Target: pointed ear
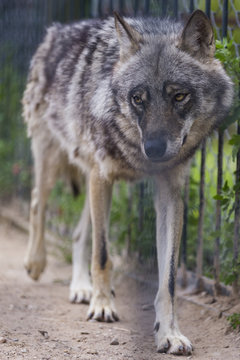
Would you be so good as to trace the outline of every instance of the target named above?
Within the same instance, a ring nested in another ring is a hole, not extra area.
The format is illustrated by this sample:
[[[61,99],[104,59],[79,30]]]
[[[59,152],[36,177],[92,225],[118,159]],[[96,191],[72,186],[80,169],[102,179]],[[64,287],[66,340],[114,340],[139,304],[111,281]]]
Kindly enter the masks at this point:
[[[183,31],[181,39],[181,43],[180,48],[184,51],[188,53],[192,56],[204,61],[204,59],[210,58],[214,58],[215,46],[213,28],[211,23],[205,13],[200,10],[196,10],[191,16],[188,21]]]
[[[124,20],[118,13],[114,12],[115,20],[115,27],[117,32],[117,36],[119,41],[120,49],[120,59],[121,61],[125,61],[127,59],[132,55],[134,55],[139,49],[142,42],[143,44],[143,39],[140,33],[139,33]]]

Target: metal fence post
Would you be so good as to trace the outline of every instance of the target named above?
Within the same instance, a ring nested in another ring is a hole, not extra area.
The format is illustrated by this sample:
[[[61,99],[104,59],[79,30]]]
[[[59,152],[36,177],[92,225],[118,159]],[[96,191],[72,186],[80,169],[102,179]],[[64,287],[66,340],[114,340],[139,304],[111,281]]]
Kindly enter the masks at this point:
[[[149,0],[145,0],[144,9],[144,15],[149,15],[150,5],[150,1]]]
[[[197,279],[196,286],[196,290],[201,291],[203,288],[203,281],[202,277],[203,273],[203,224],[204,220],[205,200],[204,196],[205,182],[205,173],[206,151],[206,141],[204,140],[202,144],[201,153],[201,160],[200,179],[199,200],[199,217],[198,228],[197,249],[197,266],[196,273]]]
[[[177,21],[179,16],[178,11],[178,0],[174,0],[173,9],[174,17]]]
[[[187,285],[187,238],[188,216],[189,196],[190,175],[190,173],[188,173],[185,183],[184,190],[184,196],[183,200],[184,204],[183,225],[182,240],[182,244],[181,265],[181,272],[182,274],[181,285],[184,289]]]
[[[139,5],[139,0],[134,0],[134,4],[133,7],[134,11],[134,15],[137,16]]]
[[[214,296],[221,294],[220,277],[220,243],[221,221],[222,216],[221,213],[221,204],[220,200],[217,200],[216,205],[216,229],[217,235],[215,240],[214,249]],[[224,135],[224,130],[219,129],[218,134],[218,161],[217,184],[217,195],[221,195],[222,185],[223,161],[223,157]],[[227,36],[228,12],[228,0],[224,0],[223,8],[222,21],[222,38]]]
[[[167,13],[167,1],[163,0],[162,1],[162,17],[165,17]]]
[[[236,185],[235,196],[235,209],[234,226],[234,230],[233,251],[233,262],[235,279],[232,285],[233,285],[233,295],[238,298],[239,292],[239,272],[237,268],[238,265],[239,267],[239,246],[240,224],[240,149],[237,154],[236,176],[236,182],[235,187]],[[237,132],[239,136],[240,134],[240,121],[238,121],[238,128]]]
[[[211,0],[206,0],[205,5],[205,12],[206,14],[209,18],[210,20],[211,5]]]
[[[113,0],[110,0],[109,3],[109,9],[111,16],[113,12]]]
[[[125,0],[119,0],[120,13],[122,16],[125,15],[125,11],[126,7],[125,4]]]
[[[227,33],[228,19],[228,0],[224,0],[223,2],[223,6],[222,21],[222,38],[223,38],[227,37]]]
[[[234,273],[235,277],[235,279],[232,285],[233,285],[233,295],[236,297],[240,296],[239,295],[239,278],[240,276],[237,267],[239,267],[239,247],[240,225],[240,150],[238,150],[236,158],[237,158],[236,171],[236,182],[235,187],[236,185],[235,194],[235,207],[234,226],[234,230],[233,251],[233,264],[235,269]],[[240,120],[238,120],[238,124],[237,133],[240,137]],[[240,100],[240,84],[239,82],[238,94],[239,102]]]
[[[101,1],[98,0],[98,9],[97,7],[98,13],[98,17],[102,18],[101,17],[103,16],[102,9],[102,1],[100,0]]]
[[[191,14],[194,10],[194,0],[190,0],[189,10]]]
[[[204,140],[202,144],[201,151],[201,161],[200,178],[199,201],[199,218],[198,227],[197,250],[197,265],[196,274],[197,278],[196,285],[196,290],[201,291],[204,285],[202,277],[203,275],[203,232],[204,222],[205,200],[204,194],[205,186],[205,177],[206,155],[206,140]],[[210,17],[210,1],[206,1],[205,5],[207,16]],[[194,11],[194,2],[190,0],[190,12]]]
[[[214,253],[214,281],[215,279],[214,286],[214,295],[216,296],[221,294],[220,277],[220,242],[221,220],[221,204],[220,200],[217,200],[216,205],[216,231],[217,235],[215,240]],[[217,195],[221,195],[222,185],[223,163],[223,156],[224,134],[224,130],[220,129],[218,133],[218,162],[217,185]]]

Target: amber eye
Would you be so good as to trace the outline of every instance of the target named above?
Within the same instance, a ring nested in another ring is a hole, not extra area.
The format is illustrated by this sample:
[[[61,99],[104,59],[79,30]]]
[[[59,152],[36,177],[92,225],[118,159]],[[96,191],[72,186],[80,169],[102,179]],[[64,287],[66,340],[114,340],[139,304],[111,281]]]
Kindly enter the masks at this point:
[[[176,100],[174,101],[180,102],[184,100],[186,96],[186,94],[179,93],[177,94],[176,94],[174,98]]]
[[[137,105],[140,105],[144,102],[143,101],[140,96],[136,95],[134,95],[133,98],[134,103]]]

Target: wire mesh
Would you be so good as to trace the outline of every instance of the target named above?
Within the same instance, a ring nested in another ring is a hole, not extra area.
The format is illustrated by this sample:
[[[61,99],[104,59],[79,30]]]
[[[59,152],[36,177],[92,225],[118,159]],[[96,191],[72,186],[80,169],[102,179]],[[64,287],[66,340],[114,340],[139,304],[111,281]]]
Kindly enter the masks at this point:
[[[184,19],[195,9],[200,9],[209,13],[217,38],[221,39],[223,35],[222,29],[224,5],[226,1],[216,0],[209,1],[201,0],[175,0],[165,1],[127,0],[123,1],[95,0],[90,1],[78,0],[1,0],[0,5],[0,66],[1,70],[0,85],[1,102],[0,107],[0,158],[1,166],[0,181],[1,197],[7,199],[11,196],[29,197],[31,185],[31,164],[30,145],[25,136],[25,130],[22,123],[20,102],[31,57],[42,38],[46,27],[53,22],[59,21],[63,22],[76,21],[84,17],[107,17],[114,9],[122,14],[132,16],[168,16],[173,18]],[[215,227],[215,211],[216,201],[212,198],[216,194],[217,174],[217,132],[207,140],[206,151],[206,174],[205,183],[206,205],[204,220],[204,255],[206,272],[211,271],[213,252],[213,242]],[[200,165],[200,152],[198,152],[192,162],[190,178],[190,193],[188,223],[188,238],[196,239],[196,225],[199,216],[198,207],[198,186],[200,179],[199,171]],[[236,56],[239,56],[240,48],[240,0],[228,0],[228,21],[227,26],[228,36],[233,42],[236,52]],[[230,187],[234,184],[233,176],[236,165],[232,158],[232,149],[228,142],[237,129],[235,123],[224,132],[223,184],[227,181]],[[150,206],[148,199],[152,192],[151,186],[144,185],[148,190],[144,192],[138,188],[140,196],[140,221],[144,222],[146,213]],[[192,240],[188,246],[188,259],[189,267],[194,268],[195,264],[194,255],[197,248]],[[155,252],[154,240],[155,232],[153,229],[150,241]],[[232,221],[227,215],[223,212],[223,221]],[[226,253],[222,252],[220,256],[224,257]],[[141,202],[141,196],[145,198]],[[144,244],[145,248],[149,244]]]

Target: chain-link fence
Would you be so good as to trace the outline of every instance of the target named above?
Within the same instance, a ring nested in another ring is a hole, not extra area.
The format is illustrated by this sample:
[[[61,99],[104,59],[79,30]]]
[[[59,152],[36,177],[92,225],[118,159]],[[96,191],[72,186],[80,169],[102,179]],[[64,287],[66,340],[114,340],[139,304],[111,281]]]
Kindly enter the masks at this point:
[[[30,194],[32,165],[29,142],[26,138],[25,131],[21,116],[21,106],[20,102],[31,57],[44,34],[46,27],[53,22],[62,22],[77,21],[82,18],[110,16],[114,9],[127,16],[167,16],[180,20],[185,20],[194,9],[202,9],[211,18],[216,36],[220,40],[228,36],[229,62],[234,52],[237,57],[240,51],[240,1],[201,0],[139,1],[135,0],[103,1],[65,0],[2,0],[0,4],[0,151],[1,170],[0,175],[0,193],[2,201],[17,197],[28,199]],[[224,130],[214,134],[196,155],[192,162],[189,184],[185,188],[185,224],[183,237],[182,260],[184,265],[191,269],[198,267],[198,273],[201,278],[203,273],[231,282],[236,278],[236,274],[239,270],[239,263],[236,257],[238,246],[238,235],[234,218],[237,207],[236,200],[238,189],[235,185],[235,177],[238,136],[229,142],[237,132],[237,121]],[[126,243],[129,252],[139,249],[139,259],[154,258],[155,248],[155,218],[151,200],[152,186],[148,183],[127,187],[121,184],[117,187],[113,207],[113,238],[120,238],[121,245]],[[58,204],[58,208],[70,208],[71,201],[64,195],[64,203]],[[201,176],[200,170],[203,159],[205,164]],[[225,139],[219,149],[219,137]],[[220,262],[221,273],[216,272],[216,268]],[[202,228],[199,228],[199,219],[203,217]],[[59,184],[54,193],[59,195]],[[71,211],[69,216],[75,218],[75,214]],[[218,153],[223,154],[222,163]],[[199,197],[199,183],[202,191]],[[201,262],[196,264],[196,257]],[[74,205],[75,210],[81,208]],[[236,85],[240,79],[235,79]],[[232,243],[235,236],[235,245]],[[237,120],[236,110],[234,115]]]

